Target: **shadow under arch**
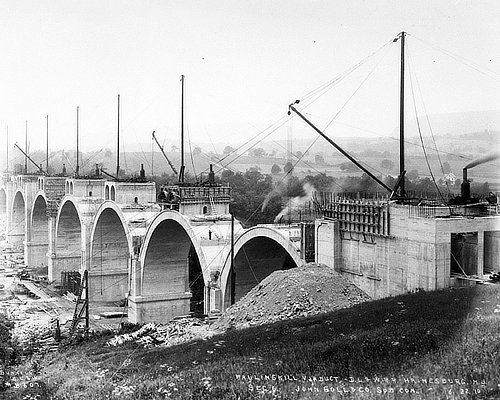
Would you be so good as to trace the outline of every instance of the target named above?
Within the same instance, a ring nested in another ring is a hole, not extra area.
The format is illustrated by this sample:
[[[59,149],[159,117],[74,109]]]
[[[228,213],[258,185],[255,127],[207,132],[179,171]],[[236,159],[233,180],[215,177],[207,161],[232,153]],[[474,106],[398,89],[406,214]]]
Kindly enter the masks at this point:
[[[26,237],[26,205],[25,194],[21,189],[17,189],[14,195],[12,205],[11,221],[11,225],[10,232],[8,232],[8,241],[14,243],[18,243],[24,241]]]
[[[140,253],[142,292],[143,297],[151,296],[162,298],[162,309],[149,319],[168,320],[178,315],[185,315],[189,313],[206,314],[206,284],[209,280],[209,273],[204,255],[199,242],[187,218],[176,211],[169,210],[160,213],[152,222],[146,234],[145,240]]]
[[[107,200],[100,205],[93,220],[90,238],[90,255],[91,259],[89,271],[89,299],[94,302],[116,302],[126,298],[129,290],[129,262],[132,252],[132,239],[130,231],[121,209],[115,202]]]
[[[6,191],[4,187],[0,187],[0,217],[1,217],[5,218],[7,214],[7,196]]]
[[[73,196],[68,195],[63,198],[57,214],[56,221],[54,255],[52,262],[52,272],[49,266],[49,279],[54,280],[60,280],[60,275],[62,271],[80,271],[83,260],[82,261],[84,247],[82,241],[82,236],[83,222],[77,201]]]
[[[48,265],[47,259],[47,255],[49,248],[49,219],[47,215],[47,209],[48,203],[44,191],[38,191],[35,197],[30,217],[31,225],[31,229],[29,241],[30,241],[30,250],[29,248],[30,256],[29,258],[30,262],[30,266],[35,266],[39,267]]]
[[[303,264],[296,249],[290,241],[279,232],[269,227],[261,227],[257,226],[246,231],[234,242],[234,264],[235,274],[232,275],[230,254],[226,259],[220,278],[220,283],[223,311],[246,295],[254,287],[274,271],[289,269]]]

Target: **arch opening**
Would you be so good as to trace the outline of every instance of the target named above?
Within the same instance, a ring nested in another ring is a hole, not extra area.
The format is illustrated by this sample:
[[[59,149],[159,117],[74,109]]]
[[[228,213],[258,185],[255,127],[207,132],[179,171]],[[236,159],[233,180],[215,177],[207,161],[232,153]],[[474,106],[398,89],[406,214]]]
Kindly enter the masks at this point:
[[[14,198],[12,209],[12,223],[11,228],[9,234],[9,241],[16,243],[22,242],[25,238],[26,226],[26,217],[25,202],[23,194],[19,191],[17,191]]]
[[[113,202],[114,201],[116,200],[116,194],[115,187],[113,186],[111,186],[110,194],[110,198]]]
[[[107,184],[105,187],[105,200],[109,200],[110,198],[109,187]]]
[[[189,236],[185,229],[176,221],[167,219],[159,223],[151,237],[144,257],[143,278],[143,294],[148,295],[162,294],[171,295],[179,295],[179,298],[184,297],[186,293],[192,293],[189,302],[189,306],[179,304],[173,314],[178,313],[179,316],[188,312],[202,315],[205,311],[205,282],[199,257]]]
[[[242,298],[254,287],[274,271],[281,270],[285,270],[298,266],[285,248],[275,240],[268,237],[258,236],[249,240],[239,249],[235,255],[234,264],[234,275],[232,270],[229,272],[225,290],[224,301],[224,308],[227,308]]]
[[[48,265],[47,261],[48,243],[49,233],[47,211],[47,203],[45,199],[42,195],[38,195],[34,203],[31,218],[31,223],[30,254],[29,262],[31,266],[44,267]]]
[[[56,230],[55,250],[56,258],[53,263],[57,264],[53,272],[54,277],[52,279],[60,280],[62,271],[79,271],[82,261],[82,226],[78,212],[72,201],[66,201],[62,206],[59,215]],[[51,275],[49,270],[49,280]]]
[[[0,189],[0,230],[1,228],[0,235],[1,235],[5,234],[7,227],[7,198],[5,189],[1,188],[3,189]]]
[[[5,217],[7,214],[7,198],[5,189],[1,188],[3,189],[0,189],[0,217],[6,218]]]
[[[105,208],[99,215],[93,230],[91,246],[91,260],[89,279],[89,297],[92,301],[107,302],[113,302],[125,300],[129,289],[128,270],[128,264],[130,257],[129,243],[127,238],[127,234],[123,225],[122,221],[116,211],[112,208]]]

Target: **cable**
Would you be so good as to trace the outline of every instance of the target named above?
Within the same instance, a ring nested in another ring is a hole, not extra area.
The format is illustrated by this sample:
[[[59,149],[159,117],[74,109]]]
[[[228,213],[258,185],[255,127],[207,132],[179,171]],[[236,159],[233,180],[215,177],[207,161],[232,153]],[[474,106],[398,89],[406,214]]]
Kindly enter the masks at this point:
[[[417,77],[415,69],[410,69],[410,74],[412,70],[414,75],[418,91],[419,91],[421,101],[429,128],[434,145],[435,150],[437,155],[441,170],[444,176],[445,173],[441,159],[437,146],[430,121],[423,99],[422,93]],[[445,179],[445,182],[449,197],[451,197],[451,193],[447,179]],[[410,62],[410,66],[413,66],[413,61],[409,52],[408,53],[408,58]]]
[[[248,265],[257,284],[259,283],[259,281],[253,269],[249,260],[248,256],[244,247],[242,247],[242,249],[243,251]]]
[[[190,125],[186,124],[186,128],[188,139],[189,148],[190,152],[190,157],[193,169],[193,174],[195,178],[196,182],[198,182],[198,180],[195,167],[192,150],[190,137],[189,126]]]
[[[361,88],[378,66],[382,60],[381,58],[378,63],[371,69],[367,75],[361,82],[355,90],[344,103],[341,107],[327,124],[323,130],[324,132],[327,129],[344,109],[354,96]],[[306,155],[319,138],[318,135],[315,139],[306,150],[299,159],[293,166],[294,169],[300,160]],[[385,47],[384,45],[381,49]],[[351,157],[356,158],[352,156],[352,154]],[[360,162],[359,160],[356,161]]]
[[[497,72],[489,69],[478,64],[463,57],[446,50],[437,45],[422,39],[410,34],[408,34],[423,43],[437,51],[444,53],[444,54],[468,67],[473,69],[482,74],[500,83],[500,74]],[[492,76],[488,74],[494,74]]]
[[[437,191],[444,202],[446,202],[437,184],[432,171],[427,155],[424,144],[420,126],[416,104],[413,85],[412,72],[411,65],[409,65],[410,73],[410,83],[414,109],[417,126],[421,143],[422,143],[422,148],[425,158],[427,166],[432,178],[435,187],[436,187]]]
[[[307,93],[301,97],[302,104],[307,104],[302,108],[304,109],[320,98],[320,97],[334,86],[345,78],[354,71],[359,68],[378,53],[384,48],[392,43],[392,39],[386,43],[373,52],[353,66],[347,70],[338,75],[330,81]],[[310,97],[311,100],[308,104],[307,102]],[[323,94],[319,93],[324,90]],[[317,96],[314,99],[313,96]]]
[[[391,40],[353,66],[326,83],[312,90],[301,97],[305,108],[309,106],[317,100],[329,90],[365,63],[385,47],[393,41]],[[281,123],[281,119],[286,118],[286,115],[273,123],[243,144],[218,161],[221,162],[242,148],[268,130],[272,129],[270,134],[261,139],[255,144],[245,151],[247,151],[254,147],[272,133],[285,124],[287,120]],[[273,129],[275,124],[279,124],[277,128]],[[310,103],[307,103],[308,99]]]

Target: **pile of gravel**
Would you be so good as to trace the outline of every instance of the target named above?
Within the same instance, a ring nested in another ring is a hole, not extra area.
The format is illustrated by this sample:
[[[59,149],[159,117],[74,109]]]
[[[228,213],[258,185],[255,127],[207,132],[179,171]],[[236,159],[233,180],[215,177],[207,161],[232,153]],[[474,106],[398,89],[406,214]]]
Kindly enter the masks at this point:
[[[369,300],[369,296],[332,268],[322,264],[309,263],[301,267],[280,271],[275,271],[263,280],[239,301],[228,309],[218,320],[214,322],[212,327],[219,330],[224,330],[230,328],[245,328],[250,326],[261,325],[287,319],[300,318],[348,307]]]

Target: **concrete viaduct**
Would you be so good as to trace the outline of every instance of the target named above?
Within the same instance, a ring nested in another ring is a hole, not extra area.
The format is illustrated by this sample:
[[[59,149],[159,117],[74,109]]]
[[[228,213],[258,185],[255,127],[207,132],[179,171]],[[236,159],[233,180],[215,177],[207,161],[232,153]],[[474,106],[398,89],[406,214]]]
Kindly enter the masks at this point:
[[[237,220],[234,225],[234,261],[231,269],[231,221],[229,213],[229,198],[219,201],[213,196],[192,198],[182,211],[164,210],[156,203],[155,183],[121,182],[92,179],[41,176],[37,175],[5,175],[0,183],[0,217],[5,220],[7,242],[24,244],[25,265],[31,267],[47,266],[49,281],[60,282],[62,271],[88,271],[90,303],[114,303],[128,300],[128,315],[131,322],[165,322],[174,317],[191,313],[208,314],[218,310],[222,311],[243,296],[254,286],[273,271],[293,267],[302,264],[297,248],[290,239],[290,232],[263,225],[244,230]]]

